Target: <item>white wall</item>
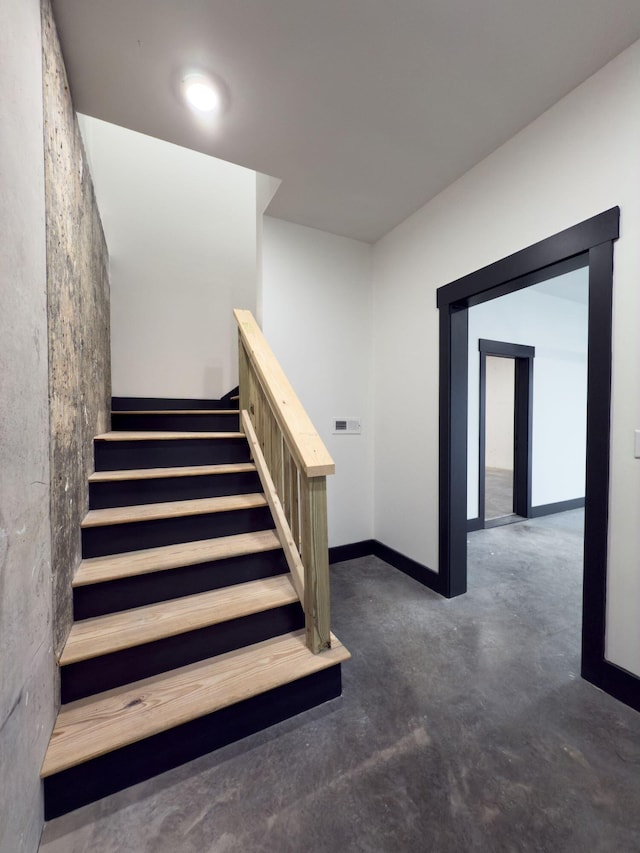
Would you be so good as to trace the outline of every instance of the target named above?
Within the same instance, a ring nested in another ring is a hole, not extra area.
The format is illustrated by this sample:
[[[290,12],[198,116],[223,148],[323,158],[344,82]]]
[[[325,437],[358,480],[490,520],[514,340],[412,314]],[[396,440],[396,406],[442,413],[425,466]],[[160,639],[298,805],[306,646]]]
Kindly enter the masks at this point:
[[[468,518],[477,518],[478,511],[479,339],[495,340],[535,347],[533,378],[532,467],[532,507],[584,497],[586,438],[586,412],[588,292],[588,270],[584,268],[473,307],[469,309]],[[554,296],[547,289],[552,286],[572,293],[573,299]]]
[[[378,539],[437,570],[438,564],[438,317],[435,289],[615,205],[621,206],[621,236],[615,247],[612,430],[606,649],[609,660],[640,675],[640,461],[633,458],[633,431],[640,426],[640,385],[638,381],[640,292],[640,49],[639,41],[382,239],[374,248],[374,345],[376,420],[375,534]],[[400,419],[389,395],[407,405],[408,417]]]
[[[146,396],[199,398],[218,398],[237,384],[237,333],[231,310],[238,307],[256,310],[256,172],[86,116],[79,116],[110,255],[113,394],[117,396]]]
[[[371,382],[371,245],[265,216],[263,232],[263,328],[265,335],[336,464],[336,475],[327,478],[330,546],[335,546],[373,538],[373,408]],[[341,416],[362,418],[362,435],[332,435],[332,419]]]
[[[0,88],[0,545],[0,851],[30,853],[37,850],[43,823],[42,789],[39,773],[55,716],[51,568],[48,357],[41,17],[39,0],[0,0],[0,65],[3,73]]]
[[[489,356],[486,359],[486,400],[485,423],[485,467],[513,471],[514,451],[515,370],[515,363],[513,359]]]

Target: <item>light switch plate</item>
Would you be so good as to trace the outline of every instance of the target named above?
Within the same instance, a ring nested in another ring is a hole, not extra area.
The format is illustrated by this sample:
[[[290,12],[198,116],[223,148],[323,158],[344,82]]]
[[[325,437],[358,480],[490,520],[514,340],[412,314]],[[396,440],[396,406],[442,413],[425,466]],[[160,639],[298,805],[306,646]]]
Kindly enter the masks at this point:
[[[640,430],[635,430],[634,436],[635,434],[634,457],[636,458],[640,458]]]

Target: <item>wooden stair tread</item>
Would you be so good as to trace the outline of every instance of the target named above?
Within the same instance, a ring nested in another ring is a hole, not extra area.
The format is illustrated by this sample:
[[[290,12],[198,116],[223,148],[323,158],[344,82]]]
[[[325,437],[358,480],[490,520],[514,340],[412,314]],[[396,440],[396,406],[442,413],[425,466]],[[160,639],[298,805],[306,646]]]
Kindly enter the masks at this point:
[[[42,778],[49,776],[117,749],[347,660],[351,656],[338,640],[332,636],[332,648],[314,656],[306,647],[303,630],[284,635],[204,661],[184,667],[69,704],[59,712],[41,771]]]
[[[72,582],[74,588],[128,577],[156,572],[249,554],[279,549],[281,544],[274,528],[258,531],[152,548],[86,559],[81,562]]]
[[[169,478],[253,472],[257,469],[253,463],[229,463],[175,467],[157,468],[130,469],[107,471],[97,471],[89,476],[89,482],[107,482]]]
[[[293,603],[298,599],[288,575],[283,574],[140,607],[107,615],[90,618],[74,623],[59,660],[59,665],[63,666],[217,624]]]
[[[238,415],[238,409],[166,409],[164,410],[128,410],[124,411],[112,410],[111,414],[114,415],[186,415]]]
[[[211,432],[199,431],[155,431],[151,430],[141,431],[114,431],[101,434],[94,437],[95,441],[109,441],[113,442],[147,440],[213,439],[245,439],[243,432],[227,432],[215,431]]]
[[[146,504],[90,510],[80,525],[84,529],[108,525],[163,519],[262,507],[268,505],[263,493],[244,494]]]

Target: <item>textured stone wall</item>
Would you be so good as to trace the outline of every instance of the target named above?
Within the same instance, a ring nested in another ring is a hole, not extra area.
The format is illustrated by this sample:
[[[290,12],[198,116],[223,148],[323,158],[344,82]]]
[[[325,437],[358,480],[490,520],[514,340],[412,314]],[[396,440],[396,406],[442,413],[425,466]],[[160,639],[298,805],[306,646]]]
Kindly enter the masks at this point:
[[[43,822],[42,795],[39,773],[54,719],[54,661],[52,647],[49,500],[49,441],[45,235],[40,0],[0,0],[0,405],[0,851],[8,853],[36,853]]]
[[[72,621],[71,580],[80,560],[80,522],[86,513],[88,493],[87,477],[93,470],[93,436],[109,428],[110,396],[109,288],[107,250],[76,117],[71,100],[64,64],[49,0],[42,1],[45,189],[49,338],[49,356],[51,503],[54,644],[57,653],[64,643]]]

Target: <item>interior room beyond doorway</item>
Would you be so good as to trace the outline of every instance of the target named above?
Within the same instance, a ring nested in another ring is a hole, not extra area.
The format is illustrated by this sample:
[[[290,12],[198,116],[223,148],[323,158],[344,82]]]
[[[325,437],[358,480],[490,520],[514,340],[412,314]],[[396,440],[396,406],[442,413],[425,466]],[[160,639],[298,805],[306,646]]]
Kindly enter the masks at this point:
[[[486,360],[485,421],[485,493],[484,522],[513,515],[514,432],[515,378],[515,364],[512,358],[488,355]]]
[[[580,506],[585,494],[588,322],[588,268],[581,267],[469,308],[468,317],[468,421],[467,518],[475,522],[475,529],[561,511]]]

